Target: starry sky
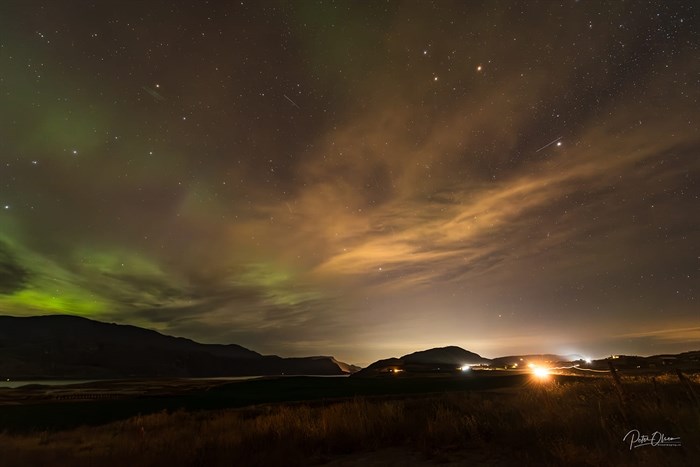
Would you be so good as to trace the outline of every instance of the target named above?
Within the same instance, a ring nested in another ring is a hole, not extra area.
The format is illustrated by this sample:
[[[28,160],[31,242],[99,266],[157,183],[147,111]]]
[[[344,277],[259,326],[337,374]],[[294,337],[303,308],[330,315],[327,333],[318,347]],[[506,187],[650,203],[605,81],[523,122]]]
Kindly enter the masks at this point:
[[[67,314],[142,326],[204,342],[240,344],[258,351],[288,356],[324,354],[358,364],[436,346],[457,345],[488,357],[517,353],[650,354],[700,349],[700,199],[700,22],[696,2],[496,1],[481,2],[65,1],[8,0],[0,5],[0,313],[14,315]]]

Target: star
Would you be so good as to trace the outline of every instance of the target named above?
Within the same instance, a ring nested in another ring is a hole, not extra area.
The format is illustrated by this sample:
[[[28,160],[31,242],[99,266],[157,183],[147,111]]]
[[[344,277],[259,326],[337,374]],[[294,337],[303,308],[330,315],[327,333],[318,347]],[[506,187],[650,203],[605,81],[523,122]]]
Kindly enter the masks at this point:
[[[295,342],[317,342],[316,332],[296,322],[334,323],[323,330],[341,357],[361,363],[438,345],[465,342],[476,352],[555,352],[569,340],[588,344],[581,352],[644,354],[688,347],[697,319],[696,267],[699,219],[689,215],[695,204],[694,168],[681,156],[699,151],[693,107],[696,53],[689,7],[665,8],[663,3],[624,10],[624,23],[603,6],[550,1],[514,14],[509,4],[456,2],[434,9],[411,2],[377,8],[360,2],[352,10],[352,28],[336,24],[332,5],[320,12],[326,21],[309,21],[307,8],[293,1],[271,20],[265,2],[232,2],[228,20],[195,2],[179,2],[175,16],[143,1],[138,17],[157,19],[158,28],[146,27],[115,0],[96,3],[89,16],[27,2],[2,14],[11,25],[37,15],[35,29],[10,28],[2,33],[3,71],[13,82],[0,95],[13,131],[3,135],[0,185],[0,310],[20,314],[64,313],[103,316],[172,329],[183,337],[253,345],[254,350],[290,355],[304,348],[323,354],[329,349]],[[479,323],[481,349],[460,327],[466,318]],[[638,319],[634,337],[619,338],[614,330]],[[169,321],[191,296],[190,320]],[[4,269],[33,271],[2,284]],[[49,276],[67,288],[64,299],[50,300],[56,289]],[[229,332],[224,325],[235,312],[244,327]],[[148,66],[130,67],[131,51]],[[96,34],[94,17],[111,21]],[[167,322],[147,311],[160,306]],[[545,344],[535,337],[540,331],[553,338]],[[95,264],[75,267],[82,256]],[[575,328],[582,318],[591,321],[585,329]],[[640,247],[644,257],[631,256]]]

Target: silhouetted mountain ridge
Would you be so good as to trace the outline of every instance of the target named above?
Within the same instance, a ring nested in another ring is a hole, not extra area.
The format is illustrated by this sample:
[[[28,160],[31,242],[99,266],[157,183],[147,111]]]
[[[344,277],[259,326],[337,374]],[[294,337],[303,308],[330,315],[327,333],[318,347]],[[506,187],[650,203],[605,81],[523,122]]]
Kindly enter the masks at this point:
[[[100,322],[81,317],[62,315],[23,317],[0,316],[0,377],[13,379],[56,378],[80,378],[159,377],[252,376],[256,375],[299,374],[340,375],[353,371],[356,367],[336,361],[333,357],[284,358],[273,355],[265,356],[236,344],[203,344],[184,338],[164,335],[156,331],[134,326]]]
[[[490,360],[479,355],[456,346],[449,346],[418,351],[398,358],[394,357],[377,361],[366,368],[354,374],[356,376],[374,376],[387,373],[397,372],[404,372],[411,374],[446,372],[453,372],[464,365],[489,364]]]
[[[607,370],[611,362],[616,368],[637,370],[646,369],[673,369],[695,370],[700,369],[700,351],[688,351],[677,354],[666,354],[644,357],[640,356],[614,355],[606,358],[591,360],[577,354],[560,355],[554,354],[534,354],[512,355],[488,359],[474,353],[455,346],[451,346],[415,352],[398,358],[393,357],[376,361],[364,369],[353,374],[354,377],[397,376],[423,376],[441,374],[460,374],[464,366],[473,366],[477,365],[491,369],[527,369],[528,365],[543,365],[549,367],[564,366],[590,369]]]

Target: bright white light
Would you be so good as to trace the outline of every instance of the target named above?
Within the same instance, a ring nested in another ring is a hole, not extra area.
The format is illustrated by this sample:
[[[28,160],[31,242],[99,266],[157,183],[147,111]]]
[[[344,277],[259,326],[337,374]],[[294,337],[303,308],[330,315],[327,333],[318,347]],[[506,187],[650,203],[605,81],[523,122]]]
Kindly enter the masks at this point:
[[[460,368],[462,372],[470,371],[471,367],[472,366],[464,364],[466,365],[464,365]]]
[[[549,377],[550,373],[548,369],[540,367],[536,367],[533,371],[534,376],[538,378],[539,379],[546,379]]]
[[[584,359],[585,363],[589,364],[593,362],[592,361],[590,358],[586,358]]]

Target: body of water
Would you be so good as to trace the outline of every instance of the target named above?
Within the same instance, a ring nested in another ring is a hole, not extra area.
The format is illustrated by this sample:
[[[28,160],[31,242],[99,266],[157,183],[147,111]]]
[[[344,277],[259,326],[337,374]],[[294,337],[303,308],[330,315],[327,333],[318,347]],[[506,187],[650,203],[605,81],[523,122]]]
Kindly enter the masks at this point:
[[[35,384],[40,385],[59,386],[92,382],[99,380],[0,380],[0,388],[15,388],[23,386]]]
[[[61,386],[94,382],[111,381],[109,380],[90,379],[88,380],[0,380],[0,388],[15,388],[28,385]],[[214,377],[192,378],[171,378],[174,379],[180,379],[196,381],[214,380],[215,381],[230,381],[249,380],[263,378],[267,376],[237,376],[233,377]],[[349,375],[270,375],[269,377],[277,377],[281,378],[297,376],[301,376],[327,378],[347,377]],[[142,379],[147,381],[147,378]],[[123,379],[119,381],[125,381]]]

